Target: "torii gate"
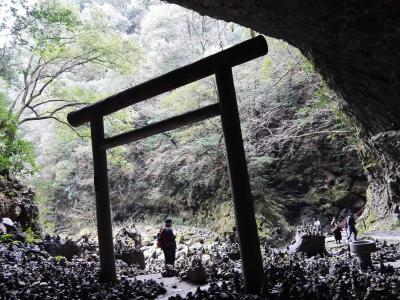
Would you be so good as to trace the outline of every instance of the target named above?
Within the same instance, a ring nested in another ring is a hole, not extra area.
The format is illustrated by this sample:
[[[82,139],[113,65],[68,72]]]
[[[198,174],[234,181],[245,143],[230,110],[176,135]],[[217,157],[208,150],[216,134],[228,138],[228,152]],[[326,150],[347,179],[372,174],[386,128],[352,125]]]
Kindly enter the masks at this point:
[[[70,125],[76,127],[90,121],[92,143],[95,193],[100,263],[100,277],[102,281],[117,281],[113,244],[111,212],[109,197],[106,150],[118,146],[220,115],[225,142],[235,216],[239,239],[242,267],[247,292],[256,293],[260,290],[263,280],[263,268],[257,228],[252,199],[238,111],[232,71],[232,67],[246,62],[266,54],[268,49],[265,37],[258,36],[191,64],[170,72],[76,111],[68,114],[68,121]],[[215,74],[219,99],[219,103],[214,104],[130,131],[107,138],[104,135],[103,117],[134,104],[204,78]]]

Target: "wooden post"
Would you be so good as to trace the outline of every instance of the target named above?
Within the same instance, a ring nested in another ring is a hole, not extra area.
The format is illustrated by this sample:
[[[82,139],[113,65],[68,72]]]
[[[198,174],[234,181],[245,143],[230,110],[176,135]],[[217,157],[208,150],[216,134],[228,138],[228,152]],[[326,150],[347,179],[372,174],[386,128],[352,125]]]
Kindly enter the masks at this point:
[[[100,280],[104,281],[113,282],[117,281],[113,244],[111,210],[109,198],[107,161],[106,150],[102,149],[104,142],[104,132],[103,117],[99,116],[90,122],[92,143],[94,174],[94,180],[96,200],[96,209],[100,264]]]
[[[222,126],[225,140],[226,152],[230,175],[231,189],[233,200],[240,247],[241,259],[246,291],[250,293],[259,293],[263,282],[263,266],[256,222],[252,199],[246,160],[243,144],[233,78],[231,67],[220,67],[216,73],[216,77],[221,113]]]

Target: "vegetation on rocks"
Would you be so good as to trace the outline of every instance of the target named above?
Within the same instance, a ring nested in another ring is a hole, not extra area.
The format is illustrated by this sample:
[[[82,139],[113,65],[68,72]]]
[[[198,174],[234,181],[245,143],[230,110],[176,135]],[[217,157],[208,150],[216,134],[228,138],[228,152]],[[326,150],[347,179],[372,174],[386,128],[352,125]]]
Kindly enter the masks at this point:
[[[0,218],[11,218],[19,230],[26,232],[26,235],[33,240],[35,234],[40,234],[41,230],[41,227],[39,223],[39,210],[35,200],[34,193],[28,188],[15,180],[11,181],[4,177],[0,176]]]

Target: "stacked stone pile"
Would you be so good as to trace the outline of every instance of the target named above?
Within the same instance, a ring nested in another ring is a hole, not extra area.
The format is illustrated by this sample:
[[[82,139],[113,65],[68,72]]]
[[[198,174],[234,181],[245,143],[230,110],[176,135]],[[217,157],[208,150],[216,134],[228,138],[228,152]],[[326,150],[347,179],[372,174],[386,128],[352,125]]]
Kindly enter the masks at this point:
[[[162,286],[153,281],[136,281],[132,279],[136,275],[135,270],[118,260],[119,280],[116,285],[102,283],[98,281],[99,261],[97,254],[85,255],[81,258],[73,258],[70,262],[62,257],[51,257],[40,245],[20,244],[9,243],[11,244],[0,244],[0,299],[123,299],[146,299],[153,298],[166,291]]]
[[[314,256],[309,258],[303,254],[289,255],[286,250],[269,248],[264,258],[264,285],[259,295],[249,295],[245,292],[241,275],[241,261],[231,253],[238,253],[238,244],[229,242],[209,240],[198,233],[191,236],[193,240],[183,239],[184,243],[178,243],[178,251],[187,251],[177,262],[175,267],[179,276],[190,281],[200,283],[209,282],[209,288],[190,293],[183,297],[177,296],[169,299],[330,299],[396,299],[400,293],[400,269],[388,266],[386,262],[400,259],[399,245],[377,242],[377,250],[373,255],[374,269],[360,270],[356,258],[345,253],[329,257]],[[121,259],[116,259],[119,281],[115,285],[99,283],[97,276],[99,269],[99,258],[97,254],[97,243],[89,236],[84,236],[75,243],[80,249],[80,256],[75,255],[69,260],[62,256],[52,256],[44,249],[44,242],[29,244],[15,241],[0,244],[0,299],[149,299],[165,292],[164,286],[152,281],[138,281],[134,279],[136,275],[159,273],[163,270],[163,258],[146,258],[146,268],[142,270],[135,264],[129,265]],[[126,243],[117,239],[116,244]],[[52,241],[57,240],[56,237],[48,239]],[[147,243],[142,238],[142,244]]]
[[[212,255],[212,263],[206,265],[206,270],[211,282],[215,282],[206,290],[198,290],[194,293],[190,293],[183,297],[178,296],[170,299],[366,299],[397,299],[400,292],[400,270],[381,264],[375,260],[374,269],[361,270],[355,257],[349,258],[347,253],[331,257],[316,256],[309,258],[303,254],[298,254],[291,256],[284,250],[278,251],[269,249],[268,255],[264,257],[264,285],[259,295],[249,295],[245,293],[239,267],[233,260],[227,260],[225,255],[229,250],[220,246],[217,255]],[[397,260],[400,256],[399,245],[377,242],[377,251],[373,255],[374,259],[388,257],[392,260]]]

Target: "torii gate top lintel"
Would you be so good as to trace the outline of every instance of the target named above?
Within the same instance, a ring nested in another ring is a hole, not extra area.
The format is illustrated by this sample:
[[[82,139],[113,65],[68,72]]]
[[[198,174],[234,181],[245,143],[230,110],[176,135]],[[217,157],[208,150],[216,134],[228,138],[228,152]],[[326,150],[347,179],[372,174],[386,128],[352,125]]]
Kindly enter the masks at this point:
[[[158,77],[109,97],[103,100],[68,114],[68,122],[75,127],[91,121],[94,117],[105,116],[134,104],[180,87],[214,74],[221,67],[233,67],[261,56],[267,54],[268,48],[265,38],[263,36],[259,36],[209,56],[189,65],[177,69]]]
[[[153,135],[220,115],[225,142],[237,228],[238,232],[243,273],[247,292],[257,293],[260,289],[263,279],[263,269],[257,229],[245,155],[232,73],[232,67],[236,66],[266,54],[268,49],[265,37],[258,36],[181,68],[177,69],[76,111],[68,114],[68,122],[73,126],[80,126],[89,121],[91,130],[96,200],[97,227],[99,244],[100,266],[100,278],[107,281],[117,281],[113,244],[111,213],[108,185],[106,149],[121,145]],[[216,75],[219,102],[147,126],[108,138],[104,137],[103,117],[124,108],[206,77]]]

